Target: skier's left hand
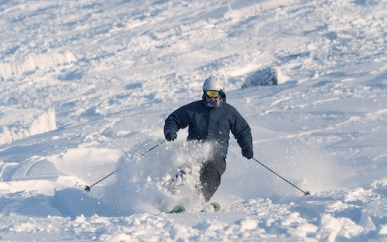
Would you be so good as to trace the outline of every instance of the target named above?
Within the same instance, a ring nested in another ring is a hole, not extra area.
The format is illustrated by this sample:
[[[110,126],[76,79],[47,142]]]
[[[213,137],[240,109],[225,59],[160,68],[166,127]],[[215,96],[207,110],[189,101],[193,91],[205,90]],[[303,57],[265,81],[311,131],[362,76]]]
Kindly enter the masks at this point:
[[[249,159],[253,158],[254,154],[253,155],[253,150],[251,150],[247,148],[243,149],[242,150],[242,155],[248,159]]]

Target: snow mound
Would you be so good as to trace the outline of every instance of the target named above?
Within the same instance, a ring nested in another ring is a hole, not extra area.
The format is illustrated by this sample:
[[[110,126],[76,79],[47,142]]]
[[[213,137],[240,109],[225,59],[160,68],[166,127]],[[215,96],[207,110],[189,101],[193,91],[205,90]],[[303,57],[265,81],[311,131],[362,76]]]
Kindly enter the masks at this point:
[[[55,108],[50,108],[45,111],[34,109],[17,109],[19,110],[11,109],[5,110],[6,113],[5,118],[0,118],[0,121],[4,126],[0,128],[0,144],[5,144],[13,142],[15,140],[22,139],[31,136],[51,131],[57,129],[56,125]]]
[[[290,79],[288,76],[283,75],[280,69],[279,68],[275,68],[267,67],[269,68],[262,69],[257,71],[253,74],[251,76],[247,77],[245,81],[242,85],[242,88],[246,88],[256,86],[270,86],[275,85],[282,84]]]
[[[79,189],[75,188],[67,188],[60,190],[56,190],[54,195],[50,201],[51,206],[56,209],[64,216],[69,216],[74,217],[83,215],[89,217],[97,214],[100,216],[121,216],[122,212],[113,207],[109,204],[101,201],[97,198],[90,197],[87,193]]]

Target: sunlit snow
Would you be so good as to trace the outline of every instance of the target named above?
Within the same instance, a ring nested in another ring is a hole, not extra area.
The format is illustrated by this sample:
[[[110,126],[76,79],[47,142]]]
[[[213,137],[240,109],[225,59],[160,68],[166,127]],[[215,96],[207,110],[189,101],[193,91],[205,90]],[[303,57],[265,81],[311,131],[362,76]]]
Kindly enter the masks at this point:
[[[20,1],[0,1],[0,240],[5,241],[328,241],[387,241],[387,144],[387,0],[233,0],[215,1],[193,0],[132,0]],[[178,107],[201,98],[203,81],[211,74],[223,78],[228,102],[240,112],[252,128],[255,158],[302,190],[312,192],[307,196],[253,160],[244,159],[236,140],[231,138],[226,170],[220,188],[212,199],[221,205],[220,212],[199,212],[206,206],[200,196],[193,194],[198,177],[193,175],[171,194],[168,189],[171,180],[180,169],[196,175],[201,160],[211,151],[211,144],[186,143],[187,130],[180,130],[176,142],[164,142],[163,127],[165,118]],[[278,86],[250,86],[251,78],[270,68],[278,75]],[[185,205],[187,212],[180,214],[167,214],[176,205]],[[90,192],[85,191],[85,185],[91,186]]]

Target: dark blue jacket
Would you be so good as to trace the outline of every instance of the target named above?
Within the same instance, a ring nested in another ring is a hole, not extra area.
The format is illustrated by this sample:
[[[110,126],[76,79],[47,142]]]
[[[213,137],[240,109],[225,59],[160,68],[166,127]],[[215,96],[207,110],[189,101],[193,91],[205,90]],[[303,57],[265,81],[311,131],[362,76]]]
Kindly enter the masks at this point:
[[[177,133],[178,130],[189,126],[187,140],[210,141],[216,141],[220,146],[220,151],[225,156],[227,152],[229,144],[229,133],[231,132],[237,140],[239,146],[243,149],[253,150],[251,130],[247,122],[239,113],[236,109],[227,103],[223,103],[221,107],[215,108],[208,107],[204,100],[196,101],[181,107],[168,116],[165,122],[164,133],[172,132]]]

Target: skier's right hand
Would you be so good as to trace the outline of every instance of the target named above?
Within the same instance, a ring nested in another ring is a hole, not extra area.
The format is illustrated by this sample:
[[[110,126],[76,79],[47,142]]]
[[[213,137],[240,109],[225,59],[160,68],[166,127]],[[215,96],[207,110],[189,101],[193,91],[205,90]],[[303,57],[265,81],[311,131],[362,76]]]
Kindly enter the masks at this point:
[[[176,139],[177,138],[177,134],[175,132],[167,131],[169,132],[165,133],[165,139],[168,141],[172,141]]]

